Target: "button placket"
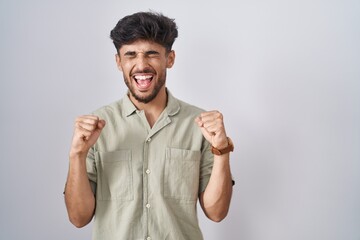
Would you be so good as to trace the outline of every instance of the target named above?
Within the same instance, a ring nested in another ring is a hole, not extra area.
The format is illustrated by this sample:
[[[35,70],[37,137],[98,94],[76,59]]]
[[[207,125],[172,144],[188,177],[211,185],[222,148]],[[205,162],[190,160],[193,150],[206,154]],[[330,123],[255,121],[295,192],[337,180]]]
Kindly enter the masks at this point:
[[[146,227],[146,234],[145,236],[149,234],[149,220],[148,211],[149,207],[147,207],[148,205],[148,194],[149,182],[147,170],[148,170],[149,158],[149,146],[151,139],[150,137],[149,137],[145,139],[144,150],[144,158],[143,167],[145,171],[146,174],[143,175],[143,189],[144,203],[146,203],[144,207],[145,220],[144,223]],[[145,239],[149,239],[149,236],[145,238]]]

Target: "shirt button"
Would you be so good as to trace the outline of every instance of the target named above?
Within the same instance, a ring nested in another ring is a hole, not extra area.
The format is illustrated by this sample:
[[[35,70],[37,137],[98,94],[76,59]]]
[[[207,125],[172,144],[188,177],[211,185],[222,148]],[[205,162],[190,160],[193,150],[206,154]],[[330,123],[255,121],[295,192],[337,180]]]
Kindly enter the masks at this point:
[[[147,237],[146,240],[151,240],[151,237]]]
[[[146,204],[146,208],[150,209],[149,208],[152,206],[150,204]]]
[[[146,174],[150,174],[151,171],[148,169],[146,170]]]
[[[148,137],[147,142],[150,142],[151,140],[151,138],[149,138]]]

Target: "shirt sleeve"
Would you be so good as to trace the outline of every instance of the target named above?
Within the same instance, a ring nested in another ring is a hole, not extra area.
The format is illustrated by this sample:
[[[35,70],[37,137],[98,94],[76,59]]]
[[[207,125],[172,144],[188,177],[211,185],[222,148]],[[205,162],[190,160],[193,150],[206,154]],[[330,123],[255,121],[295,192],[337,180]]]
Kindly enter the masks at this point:
[[[95,151],[94,147],[91,147],[88,153],[86,161],[86,165],[87,173],[92,190],[95,196],[96,193],[97,179],[97,171],[95,161]]]
[[[210,178],[213,166],[214,158],[214,157],[211,151],[211,147],[209,142],[207,140],[203,139],[202,150],[200,166],[200,177],[199,194],[205,191],[206,188]]]

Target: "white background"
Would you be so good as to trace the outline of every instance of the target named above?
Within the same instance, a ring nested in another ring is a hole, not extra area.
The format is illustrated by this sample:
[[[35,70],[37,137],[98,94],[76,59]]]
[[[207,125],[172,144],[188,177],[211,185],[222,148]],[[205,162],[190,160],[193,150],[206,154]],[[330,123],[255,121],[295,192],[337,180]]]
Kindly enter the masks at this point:
[[[236,182],[229,216],[222,223],[211,223],[199,210],[199,219],[206,240],[360,240],[360,2],[356,0],[303,0],[177,1],[106,1],[0,0],[0,152],[0,239],[53,239],[91,239],[91,225],[78,230],[68,222],[62,194],[68,166],[68,153],[74,120],[77,115],[88,113],[122,97],[126,90],[121,74],[117,70],[114,59],[115,50],[109,37],[109,32],[120,18],[137,11],[156,10],[176,19],[179,29],[179,37],[174,45],[177,55],[175,66],[168,73],[167,86],[177,98],[209,110],[217,109],[223,112],[228,134],[234,139],[235,147],[231,162],[233,175]]]

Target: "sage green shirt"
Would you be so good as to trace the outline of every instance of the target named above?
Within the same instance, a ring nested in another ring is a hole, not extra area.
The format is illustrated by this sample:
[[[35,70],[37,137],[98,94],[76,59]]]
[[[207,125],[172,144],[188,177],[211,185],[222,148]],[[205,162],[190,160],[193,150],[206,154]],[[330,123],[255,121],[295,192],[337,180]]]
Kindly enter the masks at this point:
[[[87,166],[88,176],[96,197],[96,207],[94,219],[93,240],[199,240],[203,239],[198,223],[196,205],[199,193],[204,191],[210,178],[213,162],[213,156],[210,150],[210,145],[204,138],[194,120],[203,110],[176,99],[168,91],[168,99],[167,106],[151,129],[143,111],[137,110],[127,95],[119,101],[95,111],[94,114],[105,120],[106,124],[97,142],[89,152],[87,160]]]

